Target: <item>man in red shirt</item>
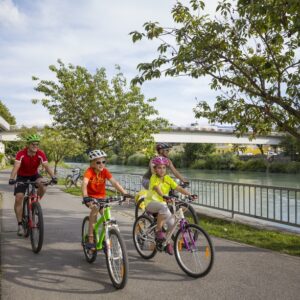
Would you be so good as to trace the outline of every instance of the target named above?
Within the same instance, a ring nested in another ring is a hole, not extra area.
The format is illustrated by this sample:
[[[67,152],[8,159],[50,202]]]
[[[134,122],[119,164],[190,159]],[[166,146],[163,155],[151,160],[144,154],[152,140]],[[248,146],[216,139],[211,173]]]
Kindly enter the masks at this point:
[[[42,176],[38,172],[38,168],[42,163],[42,165],[51,177],[53,183],[57,183],[57,179],[48,164],[48,161],[45,153],[38,148],[40,140],[39,136],[35,134],[27,136],[27,140],[28,146],[22,150],[19,151],[16,155],[14,166],[10,175],[9,184],[13,185],[17,182],[36,181],[38,188],[37,192],[40,197],[42,197],[46,190],[46,185],[41,184],[42,180]],[[14,190],[15,200],[14,208],[18,224],[18,228],[17,233],[21,237],[24,233],[22,225],[22,207],[26,186],[24,185],[16,185]]]

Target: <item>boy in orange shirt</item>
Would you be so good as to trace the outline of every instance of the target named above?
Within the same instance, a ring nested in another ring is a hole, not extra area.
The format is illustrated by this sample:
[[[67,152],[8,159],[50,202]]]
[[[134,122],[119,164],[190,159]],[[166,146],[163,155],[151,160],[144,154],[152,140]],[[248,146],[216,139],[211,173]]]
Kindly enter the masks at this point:
[[[85,203],[91,210],[89,220],[89,245],[87,245],[90,250],[95,250],[95,246],[93,236],[93,227],[97,219],[99,208],[91,202],[90,203],[90,198],[105,199],[106,195],[106,180],[110,181],[112,185],[117,190],[124,195],[128,194],[123,188],[113,177],[109,170],[105,168],[105,159],[107,156],[105,152],[100,150],[94,150],[89,153],[90,163],[90,167],[85,171],[82,185],[82,189],[83,199]]]

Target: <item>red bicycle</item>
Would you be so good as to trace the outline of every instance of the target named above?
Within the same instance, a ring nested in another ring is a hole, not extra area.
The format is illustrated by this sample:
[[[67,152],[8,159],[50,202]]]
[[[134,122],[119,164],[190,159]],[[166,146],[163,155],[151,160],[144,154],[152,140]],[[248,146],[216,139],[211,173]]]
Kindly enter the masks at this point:
[[[43,244],[44,232],[44,226],[42,209],[40,203],[39,204],[40,197],[37,192],[36,182],[32,181],[28,181],[24,182],[18,182],[17,184],[27,185],[23,202],[23,209],[22,224],[24,231],[24,237],[30,236],[32,251],[36,253],[40,252]],[[52,184],[52,181],[48,181],[46,182],[42,182],[42,184],[47,185]]]

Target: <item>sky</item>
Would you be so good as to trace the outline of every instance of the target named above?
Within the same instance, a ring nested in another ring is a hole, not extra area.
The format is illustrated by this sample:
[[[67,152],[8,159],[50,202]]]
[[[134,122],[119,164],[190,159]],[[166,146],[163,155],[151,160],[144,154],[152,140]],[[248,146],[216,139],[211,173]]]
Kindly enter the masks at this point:
[[[31,76],[36,76],[42,79],[55,79],[48,67],[57,63],[57,59],[61,59],[65,64],[79,65],[86,68],[93,74],[97,68],[104,67],[110,80],[116,73],[115,65],[119,65],[124,75],[129,81],[138,74],[137,67],[138,63],[152,61],[157,55],[156,49],[159,44],[149,41],[133,43],[129,34],[133,30],[142,31],[142,25],[148,21],[157,21],[164,26],[172,26],[171,10],[176,0],[57,0],[0,0],[0,99],[16,118],[17,124],[26,126],[51,124],[51,117],[46,109],[40,104],[32,104],[30,100],[43,96],[34,91],[35,83]],[[141,88],[146,99],[156,97],[157,101],[152,105],[159,111],[159,115],[167,119],[172,123],[179,126],[187,126],[196,121],[200,124],[207,124],[207,120],[195,120],[193,109],[199,100],[206,100],[213,104],[217,94],[209,89],[209,78],[193,79],[187,77],[173,78],[162,77],[145,83]],[[205,0],[207,13],[213,13],[218,0]],[[189,2],[184,0],[181,3]]]

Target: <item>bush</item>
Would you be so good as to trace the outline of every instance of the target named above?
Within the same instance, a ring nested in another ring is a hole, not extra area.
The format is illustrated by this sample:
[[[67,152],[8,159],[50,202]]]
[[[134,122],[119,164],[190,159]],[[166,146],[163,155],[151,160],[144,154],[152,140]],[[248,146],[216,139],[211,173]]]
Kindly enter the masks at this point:
[[[185,167],[185,165],[183,159],[183,154],[181,153],[171,153],[169,157],[173,163],[176,168]]]
[[[191,164],[190,168],[191,167],[193,169],[205,169],[206,161],[203,159],[199,159],[195,161]]]
[[[250,171],[266,171],[267,167],[267,164],[265,160],[261,159],[251,159],[253,160],[246,161],[245,164],[245,170]]]
[[[149,162],[149,160],[146,156],[146,155],[139,153],[137,153],[130,156],[127,161],[127,165],[138,166],[148,166]]]
[[[227,153],[222,155],[216,154],[214,154],[207,156],[206,161],[205,167],[208,169],[223,170],[233,169],[234,167],[234,157],[232,153]]]
[[[300,173],[300,162],[291,162],[287,164],[286,167],[286,172],[289,173]]]
[[[269,172],[274,173],[287,173],[287,163],[279,162],[272,162],[269,167]]]
[[[113,154],[109,159],[109,163],[112,164],[119,165],[123,165],[124,163],[124,159],[123,159],[119,156],[115,154]]]

